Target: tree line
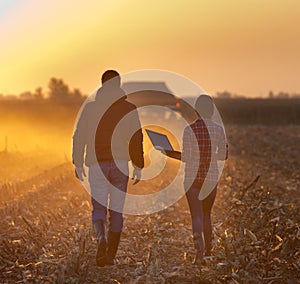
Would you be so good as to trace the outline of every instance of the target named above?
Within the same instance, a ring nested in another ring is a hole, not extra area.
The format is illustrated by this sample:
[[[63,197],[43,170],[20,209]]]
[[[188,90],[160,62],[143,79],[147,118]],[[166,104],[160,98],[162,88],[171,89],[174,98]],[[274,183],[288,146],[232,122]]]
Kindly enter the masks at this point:
[[[15,99],[24,100],[47,100],[55,102],[63,102],[72,100],[79,101],[83,100],[86,96],[79,90],[81,89],[75,88],[71,89],[62,79],[54,78],[50,78],[48,85],[48,90],[44,91],[41,87],[37,87],[33,92],[29,91],[23,92],[18,95],[7,95],[5,96],[0,94],[0,100],[17,100]]]
[[[75,101],[81,101],[87,97],[77,88],[72,89],[61,79],[53,77],[49,81],[48,86],[48,90],[44,91],[41,87],[37,87],[33,92],[29,91],[23,92],[18,95],[5,95],[0,94],[0,100],[14,100],[18,99],[23,100],[47,100],[55,102],[64,102],[72,100]],[[300,98],[300,94],[292,94],[285,92],[274,93],[273,91],[269,91],[267,98],[272,99],[281,99],[296,98]],[[228,91],[216,92],[216,97],[222,99],[245,99],[246,97],[238,94],[232,93]]]
[[[272,99],[281,99],[296,98],[300,98],[300,93],[294,93],[282,92],[274,93],[273,91],[269,91],[268,96],[267,98]],[[246,97],[241,95],[232,93],[228,91],[221,91],[223,92],[218,92],[216,93],[216,97],[222,99],[245,99]]]

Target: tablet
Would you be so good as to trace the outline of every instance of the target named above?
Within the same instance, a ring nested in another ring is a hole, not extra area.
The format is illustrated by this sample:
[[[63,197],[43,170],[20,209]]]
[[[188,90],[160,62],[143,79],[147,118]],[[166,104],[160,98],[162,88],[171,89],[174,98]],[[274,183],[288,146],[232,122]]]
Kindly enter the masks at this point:
[[[155,149],[162,150],[174,151],[174,150],[168,138],[165,134],[163,134],[147,129],[145,129],[145,130],[149,137]]]

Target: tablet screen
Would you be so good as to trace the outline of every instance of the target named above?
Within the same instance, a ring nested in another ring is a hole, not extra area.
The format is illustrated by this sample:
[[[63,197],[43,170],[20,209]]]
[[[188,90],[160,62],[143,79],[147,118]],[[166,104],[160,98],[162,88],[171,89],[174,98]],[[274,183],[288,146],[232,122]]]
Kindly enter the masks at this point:
[[[165,134],[163,134],[147,129],[145,129],[155,149],[162,149],[171,151],[175,151],[174,150],[168,138]]]

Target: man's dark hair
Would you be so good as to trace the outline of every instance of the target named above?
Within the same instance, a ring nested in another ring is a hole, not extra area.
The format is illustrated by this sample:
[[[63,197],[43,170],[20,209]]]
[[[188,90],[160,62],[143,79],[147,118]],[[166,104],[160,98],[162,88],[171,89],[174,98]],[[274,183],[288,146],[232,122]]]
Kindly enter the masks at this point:
[[[113,78],[116,78],[113,80],[112,81],[116,82],[113,84],[115,84],[119,83],[118,84],[120,87],[121,80],[120,75],[117,71],[113,70],[108,70],[104,72],[101,78],[102,85],[103,84],[107,82]]]

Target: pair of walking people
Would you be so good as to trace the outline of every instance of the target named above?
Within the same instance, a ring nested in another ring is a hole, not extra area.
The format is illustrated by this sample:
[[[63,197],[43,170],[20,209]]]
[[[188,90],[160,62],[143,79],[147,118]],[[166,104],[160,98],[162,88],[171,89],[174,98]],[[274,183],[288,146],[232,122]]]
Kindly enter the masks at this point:
[[[121,88],[121,82],[120,75],[115,70],[108,70],[101,76],[102,86],[97,92],[94,100],[84,106],[76,125],[73,137],[73,159],[76,177],[83,181],[86,175],[83,164],[89,168],[88,177],[92,199],[92,220],[97,240],[96,262],[98,266],[114,265],[123,225],[123,210],[129,177],[128,168],[128,160],[134,166],[133,177],[138,182],[141,177],[141,172],[144,166],[143,147],[143,136],[136,106],[127,101],[125,92]],[[192,219],[193,238],[196,250],[195,263],[201,262],[205,253],[210,254],[212,242],[211,210],[216,196],[218,175],[217,160],[225,160],[227,156],[227,145],[223,128],[215,123],[210,119],[213,114],[214,107],[212,99],[207,95],[198,97],[195,108],[199,115],[198,119],[184,130],[182,153],[173,151],[164,151],[163,153],[172,158],[182,160],[185,164],[185,189]],[[214,184],[212,190],[204,200],[199,200],[199,194],[205,180]],[[129,113],[131,118],[126,127],[118,128],[118,136],[114,138],[114,131],[119,122]],[[200,160],[195,161],[195,153],[199,154]]]

